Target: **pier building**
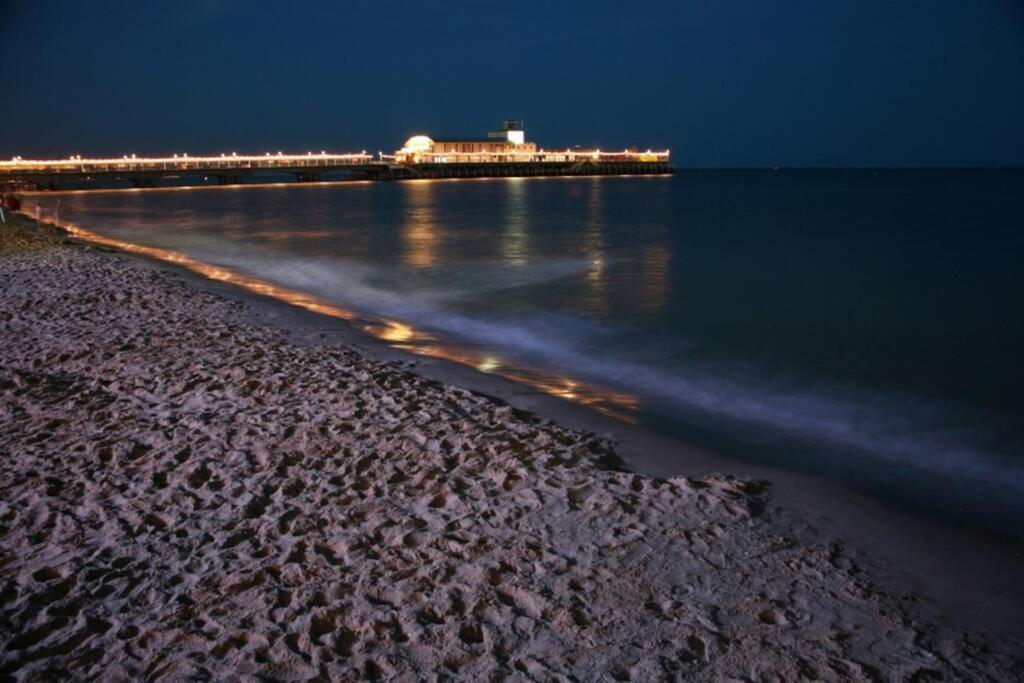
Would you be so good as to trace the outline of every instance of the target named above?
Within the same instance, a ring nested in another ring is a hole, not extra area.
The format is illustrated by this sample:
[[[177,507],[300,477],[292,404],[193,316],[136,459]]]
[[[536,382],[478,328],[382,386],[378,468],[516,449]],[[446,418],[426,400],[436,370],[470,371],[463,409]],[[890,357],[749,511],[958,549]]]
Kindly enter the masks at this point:
[[[507,120],[500,131],[489,133],[487,137],[465,138],[449,137],[435,138],[425,135],[416,135],[408,139],[400,150],[395,151],[394,159],[398,163],[482,163],[505,162],[527,162],[534,161],[538,150],[535,143],[525,141],[525,132],[519,121]]]

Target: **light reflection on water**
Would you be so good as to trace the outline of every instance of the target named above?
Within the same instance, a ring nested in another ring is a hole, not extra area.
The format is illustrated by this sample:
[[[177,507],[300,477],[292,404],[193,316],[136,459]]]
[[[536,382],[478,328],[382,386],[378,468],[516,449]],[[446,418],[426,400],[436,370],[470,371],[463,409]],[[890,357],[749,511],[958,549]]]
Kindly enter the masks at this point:
[[[588,205],[587,220],[583,235],[583,250],[593,263],[586,273],[587,288],[584,295],[583,304],[589,313],[599,316],[607,315],[609,310],[607,286],[606,261],[606,250],[605,231],[602,197],[602,183],[595,182],[590,185],[590,195]]]
[[[525,186],[522,178],[509,179],[505,210],[505,225],[502,235],[502,256],[505,262],[514,266],[522,266],[528,263],[529,257],[529,222],[528,205],[525,199]]]
[[[487,354],[446,344],[434,336],[401,322],[359,314],[309,294],[273,284],[263,279],[244,275],[227,268],[208,264],[176,251],[146,246],[104,236],[58,217],[53,222],[79,239],[181,266],[215,281],[224,282],[254,293],[293,305],[318,314],[330,316],[351,322],[368,334],[384,341],[396,349],[471,366],[483,372],[494,374],[551,395],[575,402],[608,416],[628,422],[635,422],[636,397],[554,374],[512,365]],[[413,257],[413,263],[420,264],[420,257]]]
[[[60,197],[68,220],[134,251],[163,250],[171,262],[203,264],[207,275],[320,312],[343,317],[387,343],[422,355],[448,358],[564,398],[672,431],[703,444],[844,478],[874,479],[880,488],[913,488],[921,470],[1024,489],[1021,422],[1024,364],[1019,363],[1019,340],[1024,337],[1022,253],[1024,206],[1021,174],[816,172],[681,174],[675,178],[580,178],[486,179],[304,185],[39,195],[48,216]]]
[[[669,279],[669,272],[672,256],[670,251],[664,243],[657,243],[646,246],[642,251],[640,259],[642,266],[642,274],[639,279],[644,293],[640,298],[641,304],[650,314],[657,315],[663,308],[668,297]]]
[[[413,268],[424,268],[434,265],[436,261],[436,255],[439,245],[438,228],[436,224],[434,199],[430,191],[431,185],[421,182],[409,184],[408,201],[402,233],[406,264]]]

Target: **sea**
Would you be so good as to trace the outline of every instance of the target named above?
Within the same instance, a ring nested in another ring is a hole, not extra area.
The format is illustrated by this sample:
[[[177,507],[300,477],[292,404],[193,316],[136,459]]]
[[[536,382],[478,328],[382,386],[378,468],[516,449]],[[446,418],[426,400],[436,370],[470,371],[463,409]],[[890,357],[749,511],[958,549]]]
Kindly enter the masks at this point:
[[[152,248],[234,275],[281,298],[315,303],[401,349],[462,362],[638,425],[678,437],[734,458],[833,478],[896,504],[1019,537],[1024,529],[1024,170],[784,170],[773,171],[681,171],[672,176],[517,178],[388,182],[270,183],[239,186],[45,193],[25,197],[28,209],[121,242]]]

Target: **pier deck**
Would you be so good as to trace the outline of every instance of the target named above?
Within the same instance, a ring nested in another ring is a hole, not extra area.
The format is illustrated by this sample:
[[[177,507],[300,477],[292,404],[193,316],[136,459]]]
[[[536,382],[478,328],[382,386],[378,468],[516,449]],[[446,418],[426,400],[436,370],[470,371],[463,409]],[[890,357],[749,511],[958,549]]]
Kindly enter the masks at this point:
[[[152,187],[167,180],[179,185],[214,178],[220,184],[237,184],[254,175],[278,174],[291,175],[299,182],[348,179],[367,180],[399,180],[441,178],[668,174],[674,172],[666,153],[578,153],[567,151],[539,153],[529,160],[503,160],[499,157],[470,163],[396,163],[391,155],[347,154],[329,154],[196,157],[93,159],[74,158],[54,161],[15,160],[0,162],[0,184],[28,186],[40,190],[103,179],[129,181],[133,187]]]

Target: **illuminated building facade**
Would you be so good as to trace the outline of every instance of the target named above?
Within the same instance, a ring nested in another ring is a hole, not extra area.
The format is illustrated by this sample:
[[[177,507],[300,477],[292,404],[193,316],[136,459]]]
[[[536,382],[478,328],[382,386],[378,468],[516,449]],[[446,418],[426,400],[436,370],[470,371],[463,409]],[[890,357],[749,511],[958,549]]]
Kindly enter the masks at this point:
[[[508,120],[504,122],[502,129],[488,134],[487,138],[434,138],[424,135],[417,135],[408,139],[401,149],[395,152],[395,160],[399,163],[478,163],[515,161],[526,162],[536,160],[537,148],[535,143],[525,141],[525,133],[519,121]]]

